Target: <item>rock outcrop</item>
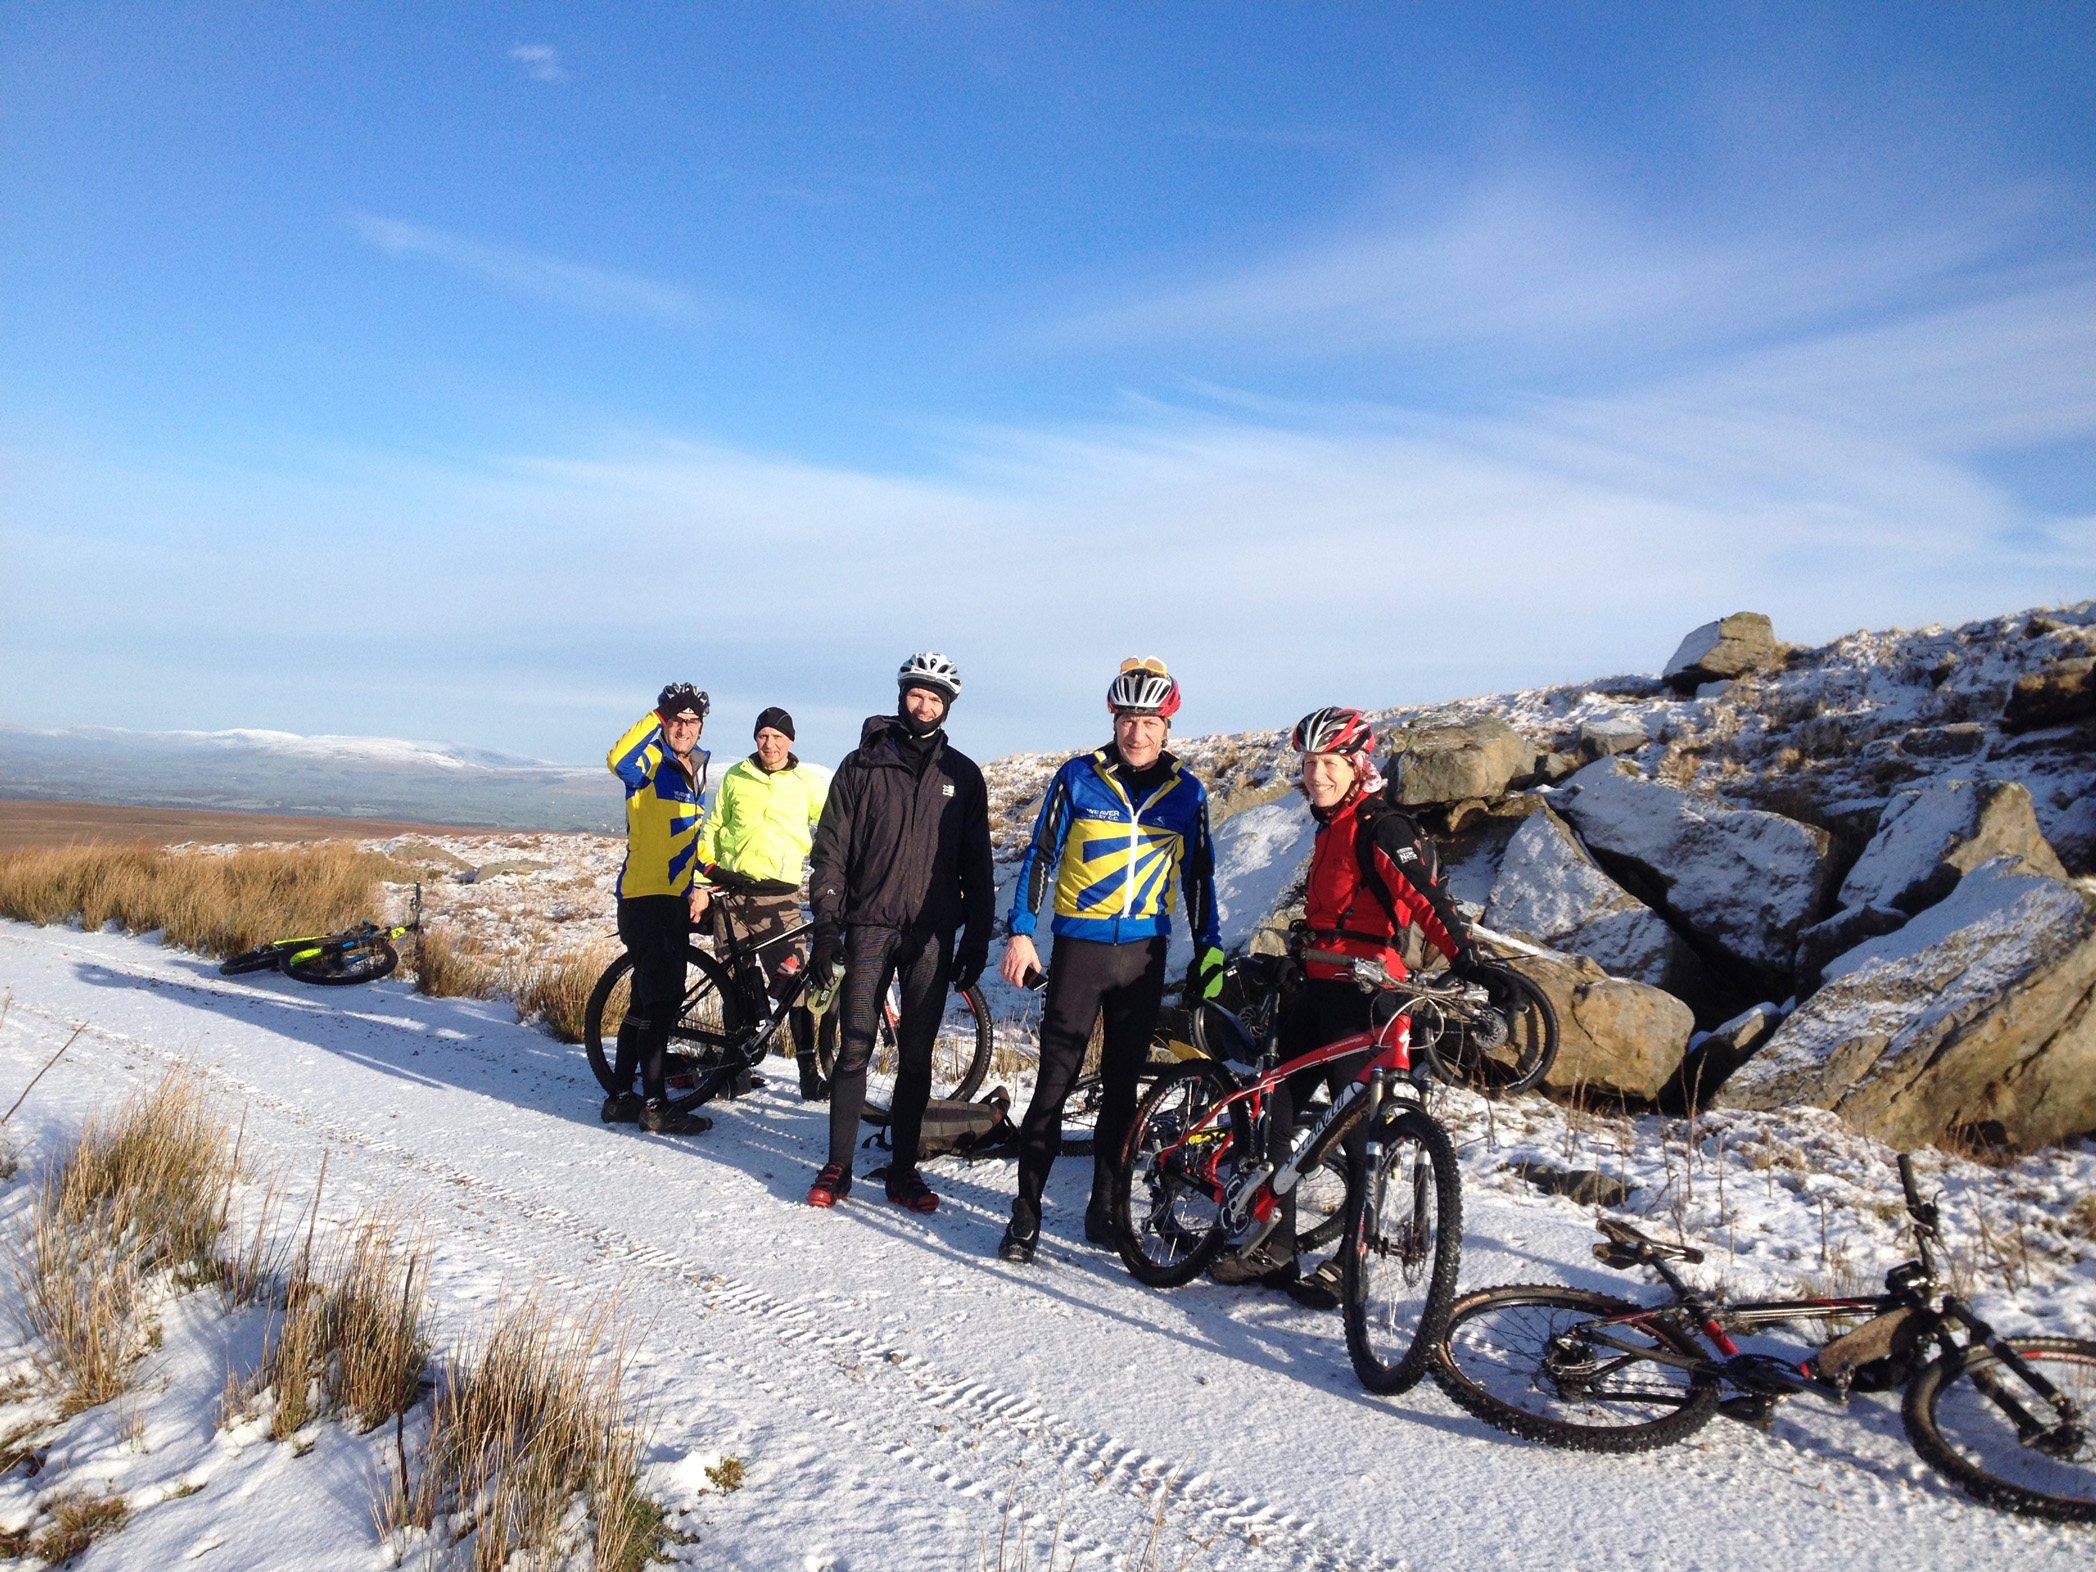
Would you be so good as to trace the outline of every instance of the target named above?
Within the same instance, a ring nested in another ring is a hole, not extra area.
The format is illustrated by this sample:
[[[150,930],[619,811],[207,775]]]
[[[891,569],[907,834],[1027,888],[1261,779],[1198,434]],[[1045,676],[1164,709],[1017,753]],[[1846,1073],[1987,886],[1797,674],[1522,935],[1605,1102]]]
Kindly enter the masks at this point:
[[[1516,776],[1532,770],[1536,750],[1498,716],[1474,711],[1447,709],[1423,715],[1390,734],[1393,800],[1404,806],[1423,806],[1499,798]]]
[[[1517,955],[1507,962],[1537,984],[1550,1000],[1559,1021],[1560,1051],[1541,1088],[1559,1099],[1655,1101],[1678,1072],[1694,1023],[1688,1006],[1665,991],[1632,980],[1609,977],[1598,965],[1585,958]]]
[[[1645,746],[1651,739],[1645,725],[1631,717],[1613,717],[1583,722],[1579,729],[1577,741],[1577,759],[1583,764],[1607,757],[1632,752]]]
[[[1781,653],[1768,615],[1743,611],[1695,629],[1686,636],[1663,670],[1663,678],[1681,695],[1691,695],[1701,684],[1735,678],[1749,671],[1766,669],[1778,663]]]
[[[1588,956],[1612,974],[1680,992],[1689,991],[1690,973],[1701,973],[1693,952],[1657,914],[1622,888],[1595,863],[1562,819],[1545,807],[1527,819],[1505,848],[1483,920],[1496,931],[1524,934],[1552,948]]]
[[[2096,714],[2096,657],[2081,656],[2053,661],[2039,671],[2027,673],[2017,679],[2002,713],[2002,729],[2013,732],[2067,724]]]
[[[1761,1110],[1800,1104],[1832,1109],[1850,1126],[1904,1149],[1958,1134],[2027,1149],[2096,1128],[2096,892],[2041,875],[2004,856],[1968,873],[1953,893],[1890,935],[1861,944],[1829,965],[1829,979],[1717,1093],[1717,1105]]]
[[[1840,888],[1843,907],[1878,906],[1914,915],[1948,896],[1965,874],[1996,856],[2020,857],[2031,871],[2062,879],[2067,874],[2041,832],[2028,789],[2019,782],[1975,781],[1952,778],[1893,793],[1874,836]]]
[[[1682,925],[1721,954],[1771,977],[1789,978],[1798,934],[1817,913],[1832,872],[1831,840],[1826,832],[1771,812],[1736,807],[1656,781],[1646,781],[1621,761],[1601,761],[1577,773],[1552,801],[1614,878],[1650,904],[1661,905]]]

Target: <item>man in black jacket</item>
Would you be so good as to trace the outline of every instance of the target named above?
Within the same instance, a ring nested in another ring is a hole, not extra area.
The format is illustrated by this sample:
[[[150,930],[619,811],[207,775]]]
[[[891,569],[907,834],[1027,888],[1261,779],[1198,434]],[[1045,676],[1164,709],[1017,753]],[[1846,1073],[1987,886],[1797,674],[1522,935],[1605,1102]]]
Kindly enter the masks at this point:
[[[811,886],[814,932],[810,958],[811,984],[822,989],[843,968],[839,1051],[831,1086],[829,1158],[808,1195],[810,1205],[830,1207],[847,1195],[878,1017],[891,976],[900,980],[901,1008],[896,1034],[900,1062],[893,1097],[888,1198],[915,1212],[931,1212],[938,1202],[917,1171],[919,1135],[931,1088],[931,1056],[949,986],[967,988],[986,965],[993,907],[994,876],[984,780],[976,764],[949,746],[942,725],[961,684],[957,669],[943,655],[915,654],[898,671],[898,711],[865,721],[860,745],[837,769],[813,844]]]

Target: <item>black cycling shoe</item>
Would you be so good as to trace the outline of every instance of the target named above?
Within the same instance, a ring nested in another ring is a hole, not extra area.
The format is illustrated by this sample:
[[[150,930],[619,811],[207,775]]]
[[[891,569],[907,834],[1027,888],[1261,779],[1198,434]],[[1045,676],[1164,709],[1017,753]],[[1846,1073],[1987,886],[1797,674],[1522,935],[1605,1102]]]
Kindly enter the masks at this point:
[[[644,1133],[679,1136],[702,1134],[712,1128],[710,1117],[689,1112],[675,1111],[659,1100],[651,1100],[642,1107],[638,1117],[639,1127]]]
[[[1338,1307],[1341,1275],[1336,1257],[1324,1262],[1310,1274],[1285,1284],[1283,1290],[1297,1303],[1313,1310],[1328,1311]]]
[[[610,1094],[603,1102],[600,1115],[602,1121],[608,1124],[638,1122],[643,1106],[642,1099],[634,1092]]]
[[[1029,1232],[1021,1233],[1019,1224],[1015,1220],[1007,1226],[998,1248],[998,1255],[1002,1260],[1016,1264],[1031,1264],[1034,1260],[1039,1238],[1038,1226]]]
[[[797,1059],[801,1097],[804,1102],[819,1103],[827,1102],[829,1097],[829,1086],[820,1073],[813,1054]]]
[[[1088,1243],[1111,1248],[1115,1243],[1115,1231],[1110,1210],[1103,1205],[1088,1206],[1084,1219],[1083,1232]]]

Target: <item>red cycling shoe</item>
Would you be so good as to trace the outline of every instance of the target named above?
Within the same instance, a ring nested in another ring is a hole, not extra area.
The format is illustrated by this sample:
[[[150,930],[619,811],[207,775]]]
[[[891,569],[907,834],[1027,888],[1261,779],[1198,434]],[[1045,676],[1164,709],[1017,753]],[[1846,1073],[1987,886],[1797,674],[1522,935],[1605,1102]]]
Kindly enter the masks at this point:
[[[848,1196],[853,1178],[848,1170],[840,1164],[826,1164],[820,1171],[814,1184],[808,1193],[807,1201],[810,1206],[828,1208]]]
[[[913,1212],[922,1214],[934,1212],[939,1205],[938,1197],[929,1188],[915,1170],[909,1170],[899,1175],[891,1174],[888,1179],[886,1192],[888,1200]]]

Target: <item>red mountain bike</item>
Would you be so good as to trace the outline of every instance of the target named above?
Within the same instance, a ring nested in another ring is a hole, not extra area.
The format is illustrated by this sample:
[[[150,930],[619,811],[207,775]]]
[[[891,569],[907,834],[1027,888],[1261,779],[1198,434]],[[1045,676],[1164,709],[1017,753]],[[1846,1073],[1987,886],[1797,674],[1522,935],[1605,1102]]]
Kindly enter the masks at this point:
[[[1363,1384],[1376,1393],[1399,1393],[1417,1382],[1443,1332],[1455,1291],[1461,1240],[1460,1182],[1453,1142],[1427,1107],[1427,1065],[1413,1066],[1408,1011],[1431,1017],[1443,1029],[1463,1022],[1476,1029],[1496,1006],[1486,987],[1450,978],[1397,980],[1377,961],[1309,951],[1303,959],[1345,965],[1362,990],[1376,994],[1374,1027],[1281,1063],[1270,1038],[1248,1077],[1215,1060],[1195,1060],[1164,1071],[1139,1103],[1115,1171],[1114,1216],[1121,1257],[1136,1279],[1160,1288],[1186,1284],[1229,1247],[1243,1252],[1257,1247],[1282,1220],[1281,1197],[1325,1162],[1360,1121],[1367,1120],[1365,1150],[1349,1164],[1340,1253],[1343,1312],[1350,1358]],[[1367,1050],[1371,1058],[1328,1109],[1294,1137],[1288,1157],[1278,1167],[1269,1160],[1268,1099],[1285,1078]]]

